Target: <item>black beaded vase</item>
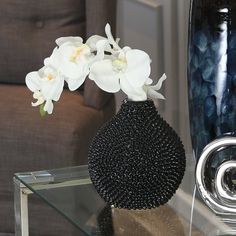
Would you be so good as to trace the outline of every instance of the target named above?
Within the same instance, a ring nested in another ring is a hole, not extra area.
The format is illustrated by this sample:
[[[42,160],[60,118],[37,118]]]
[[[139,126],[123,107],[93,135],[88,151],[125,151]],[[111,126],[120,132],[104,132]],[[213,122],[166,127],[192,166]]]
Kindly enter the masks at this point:
[[[162,117],[158,113],[152,100],[136,102],[125,100],[123,103],[119,112],[99,130],[92,142],[89,151],[89,160],[88,164],[90,176],[95,188],[101,197],[109,204],[119,208],[134,209],[143,209],[154,208],[164,204],[173,196],[180,184],[184,174],[186,161],[184,148],[180,139],[176,133]]]

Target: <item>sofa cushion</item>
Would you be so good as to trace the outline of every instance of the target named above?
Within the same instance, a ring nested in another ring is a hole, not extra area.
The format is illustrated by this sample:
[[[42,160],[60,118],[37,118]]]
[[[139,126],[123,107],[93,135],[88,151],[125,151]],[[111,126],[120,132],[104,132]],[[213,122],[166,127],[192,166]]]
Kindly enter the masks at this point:
[[[88,145],[98,129],[107,117],[108,111],[101,110],[99,111],[83,105],[83,97],[77,92],[64,91],[60,100],[55,104],[54,113],[43,118],[39,114],[38,108],[31,107],[32,95],[25,86],[17,85],[0,85],[0,92],[1,96],[0,103],[1,110],[0,123],[0,177],[1,181],[0,186],[0,192],[8,193],[12,193],[12,177],[14,172],[30,171],[57,168],[66,166],[70,166],[87,163],[87,157]]]
[[[0,82],[15,83],[24,84],[25,76],[26,74],[31,71],[37,70],[42,67],[44,58],[50,55],[55,45],[55,39],[62,36],[74,36],[76,35],[85,36],[85,0],[42,0],[38,1],[26,0],[22,1],[16,0],[0,0],[0,7],[1,11],[0,18],[0,52],[1,56],[0,65]]]
[[[32,94],[24,85],[6,85],[0,84],[0,105],[1,109],[0,124],[0,205],[1,212],[0,217],[0,232],[13,232],[14,228],[13,217],[13,184],[12,179],[14,173],[19,172],[41,170],[73,166],[87,163],[87,153],[89,144],[96,133],[98,128],[113,114],[114,103],[113,99],[103,110],[98,110],[85,106],[83,98],[79,92],[74,92],[64,91],[60,100],[55,104],[54,113],[43,118],[40,117],[38,108],[31,108]],[[3,215],[10,217],[6,224],[2,219]],[[1,207],[1,206],[12,204],[12,207]],[[38,210],[38,214],[43,213]],[[42,223],[38,221],[38,226]],[[37,225],[33,221],[32,225]]]

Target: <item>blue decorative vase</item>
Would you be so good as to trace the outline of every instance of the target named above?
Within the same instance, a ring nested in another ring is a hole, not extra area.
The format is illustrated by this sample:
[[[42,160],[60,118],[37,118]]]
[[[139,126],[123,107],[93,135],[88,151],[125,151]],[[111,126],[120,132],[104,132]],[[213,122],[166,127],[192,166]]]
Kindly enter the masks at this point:
[[[196,171],[196,182],[200,195],[208,206],[217,214],[236,215],[236,137],[235,133],[236,129],[236,0],[191,0],[188,54],[188,75],[190,124],[192,143],[195,157],[197,162]]]
[[[226,134],[233,135],[236,128],[236,1],[232,0],[192,0],[191,3],[188,53],[188,74],[189,96],[189,102],[191,129],[192,143],[196,159],[198,160],[205,146],[217,138]]]

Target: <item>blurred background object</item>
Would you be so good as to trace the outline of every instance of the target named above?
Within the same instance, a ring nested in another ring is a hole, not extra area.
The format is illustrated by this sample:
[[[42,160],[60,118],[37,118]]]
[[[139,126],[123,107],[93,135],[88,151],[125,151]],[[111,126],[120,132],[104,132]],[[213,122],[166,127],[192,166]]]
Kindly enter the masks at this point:
[[[1,0],[0,5],[0,52],[2,59],[0,63],[0,108],[1,112],[0,121],[0,210],[0,235],[8,233],[14,234],[13,186],[12,177],[15,172],[39,170],[78,165],[87,163],[87,152],[90,141],[100,126],[113,115],[115,106],[113,96],[103,92],[89,80],[82,89],[73,93],[65,91],[60,101],[55,107],[55,114],[41,119],[38,109],[31,108],[32,95],[25,86],[25,77],[28,72],[40,69],[43,65],[43,59],[49,56],[55,46],[55,39],[64,36],[80,36],[84,38],[93,34],[104,35],[104,25],[109,21],[115,31],[116,9],[116,1],[104,0],[44,0],[36,1],[26,0],[22,1],[12,0]],[[45,206],[35,197],[29,206],[30,222],[30,235],[41,236],[78,235],[78,232],[52,210]]]
[[[189,0],[180,0],[176,1],[172,0],[117,0],[117,37],[122,39],[121,43],[124,45],[130,45],[131,47],[143,49],[149,54],[152,60],[152,72],[151,77],[155,82],[165,72],[168,78],[164,83],[165,87],[163,92],[166,98],[166,101],[160,101],[158,105],[158,110],[171,125],[177,131],[184,143],[187,153],[191,152],[191,142],[189,134],[189,125],[187,97],[187,80],[186,76],[187,68],[187,48],[188,26],[188,22]],[[123,92],[116,96],[118,106],[124,97]]]

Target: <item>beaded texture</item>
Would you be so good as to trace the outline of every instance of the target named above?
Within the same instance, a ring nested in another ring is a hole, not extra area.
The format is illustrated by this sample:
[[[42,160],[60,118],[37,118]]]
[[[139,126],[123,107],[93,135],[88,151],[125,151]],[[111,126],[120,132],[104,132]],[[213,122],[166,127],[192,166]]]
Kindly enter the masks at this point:
[[[109,204],[119,208],[134,209],[143,209],[154,208],[164,204],[173,196],[180,184],[184,174],[186,162],[184,147],[180,139],[176,133],[158,113],[153,102],[149,100],[141,102],[134,102],[125,100],[122,105],[120,111],[100,129],[91,144],[89,152],[89,171],[91,179],[99,195]]]

